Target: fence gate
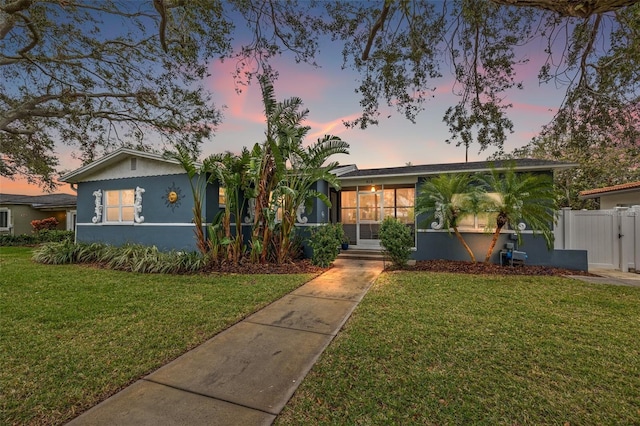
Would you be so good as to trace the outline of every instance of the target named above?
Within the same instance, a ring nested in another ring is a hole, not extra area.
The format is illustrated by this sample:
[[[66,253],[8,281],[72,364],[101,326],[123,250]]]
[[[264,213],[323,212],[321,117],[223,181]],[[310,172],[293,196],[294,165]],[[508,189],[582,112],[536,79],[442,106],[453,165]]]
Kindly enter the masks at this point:
[[[560,211],[554,231],[556,249],[578,249],[587,250],[589,268],[617,269],[624,271],[640,268],[640,206],[635,206],[631,208],[620,208],[609,210],[583,210],[575,211],[568,208]]]

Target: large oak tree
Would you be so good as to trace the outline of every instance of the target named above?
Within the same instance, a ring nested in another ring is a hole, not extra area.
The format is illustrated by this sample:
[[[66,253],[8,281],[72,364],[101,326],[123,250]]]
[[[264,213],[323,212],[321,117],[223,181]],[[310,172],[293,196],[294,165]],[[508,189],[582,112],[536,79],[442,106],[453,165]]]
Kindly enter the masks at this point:
[[[344,64],[360,73],[356,90],[361,96],[362,115],[347,125],[363,127],[378,123],[384,105],[394,108],[414,122],[444,75],[453,75],[458,103],[435,113],[442,114],[451,131],[450,141],[468,148],[475,143],[482,150],[492,145],[500,148],[513,126],[508,116],[510,92],[522,85],[517,75],[518,65],[536,59],[526,55],[532,42],[545,45],[539,76],[541,81],[556,84],[566,94],[553,124],[559,133],[575,135],[593,131],[596,126],[617,126],[624,143],[637,143],[639,124],[640,3],[632,0],[456,0],[437,1],[415,0],[369,2],[250,0],[211,1],[207,0],[150,0],[135,2],[76,0],[0,0],[0,175],[7,176],[25,175],[51,185],[57,163],[54,142],[71,144],[84,161],[121,143],[148,148],[150,140],[182,144],[195,153],[221,118],[206,92],[198,86],[207,71],[207,62],[216,57],[236,61],[238,88],[258,74],[278,75],[269,62],[283,51],[292,53],[296,61],[321,64],[319,39],[327,35],[343,44]],[[234,25],[250,40],[242,45],[234,44]]]

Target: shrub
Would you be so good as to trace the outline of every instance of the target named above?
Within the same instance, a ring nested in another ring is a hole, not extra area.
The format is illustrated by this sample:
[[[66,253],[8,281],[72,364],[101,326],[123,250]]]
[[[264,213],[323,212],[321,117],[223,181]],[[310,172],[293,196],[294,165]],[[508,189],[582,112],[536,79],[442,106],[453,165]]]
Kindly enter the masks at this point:
[[[37,243],[56,242],[69,241],[73,241],[75,236],[74,231],[70,231],[51,229],[44,229],[39,232],[36,236],[38,239]]]
[[[68,239],[60,242],[53,242],[45,244],[34,250],[32,257],[33,260],[39,263],[59,265],[62,264],[71,264],[77,262],[77,254],[79,246]]]
[[[414,243],[412,238],[410,229],[405,225],[396,219],[391,217],[386,217],[383,221],[380,228],[380,239],[386,255],[390,258],[394,266],[402,268],[407,264],[411,254],[411,249]]]
[[[84,243],[76,244],[68,240],[60,242],[44,244],[33,252],[33,260],[40,263],[49,264],[89,263],[102,265],[111,269],[143,273],[195,273],[203,269],[207,264],[207,260],[200,254],[196,252],[162,252],[154,246],[147,246],[132,244],[125,245],[121,247],[112,246],[100,243]]]
[[[0,234],[0,246],[25,246],[34,245],[51,242],[61,242],[66,240],[73,241],[74,239],[74,231],[50,230],[43,230],[35,234],[22,234],[18,235]]]
[[[34,232],[39,232],[45,230],[52,230],[56,229],[59,223],[55,217],[51,217],[40,220],[33,220],[30,222]]]
[[[313,264],[322,267],[328,267],[337,257],[339,253],[339,248],[344,236],[343,225],[339,223],[337,224],[327,224],[315,228],[311,230],[311,234],[309,240],[309,244],[313,251],[312,259],[311,260]]]

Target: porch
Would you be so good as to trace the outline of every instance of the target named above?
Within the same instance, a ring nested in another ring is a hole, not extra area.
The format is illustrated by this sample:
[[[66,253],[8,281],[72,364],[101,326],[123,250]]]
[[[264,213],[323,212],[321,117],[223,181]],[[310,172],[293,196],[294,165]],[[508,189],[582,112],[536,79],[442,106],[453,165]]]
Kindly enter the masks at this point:
[[[362,250],[381,250],[379,230],[382,222],[386,217],[394,217],[410,228],[415,242],[415,215],[414,210],[416,190],[415,184],[368,184],[344,188],[340,191],[333,194],[331,217],[333,221],[342,223],[345,234],[348,239],[351,249]]]

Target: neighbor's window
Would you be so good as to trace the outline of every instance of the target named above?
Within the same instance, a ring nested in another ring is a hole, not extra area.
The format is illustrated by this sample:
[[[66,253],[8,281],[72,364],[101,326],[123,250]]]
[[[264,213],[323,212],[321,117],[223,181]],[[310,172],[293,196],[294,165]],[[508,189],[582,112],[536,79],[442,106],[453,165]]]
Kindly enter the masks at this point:
[[[105,210],[106,214],[105,218],[105,222],[134,222],[134,189],[126,189],[124,190],[117,190],[105,191]]]
[[[10,225],[10,210],[7,208],[0,208],[0,229],[4,230],[8,230]]]

